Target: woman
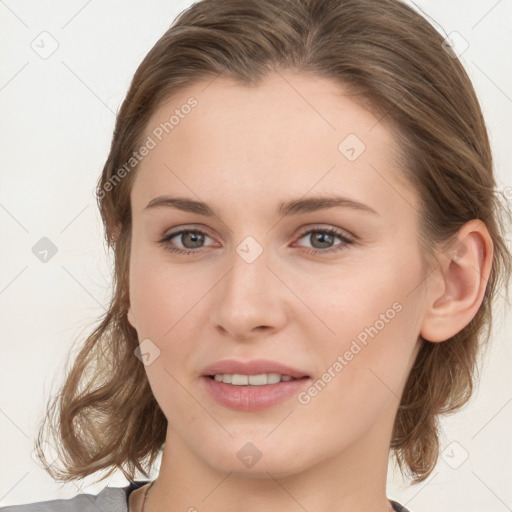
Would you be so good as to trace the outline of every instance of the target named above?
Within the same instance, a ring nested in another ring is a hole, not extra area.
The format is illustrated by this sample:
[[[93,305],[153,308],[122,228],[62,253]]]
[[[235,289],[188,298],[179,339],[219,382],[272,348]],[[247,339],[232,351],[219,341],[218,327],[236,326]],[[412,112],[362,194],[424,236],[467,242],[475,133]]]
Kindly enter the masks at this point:
[[[45,427],[38,438],[39,455],[52,477],[69,481],[106,469],[121,469],[132,484],[124,489],[105,488],[97,497],[82,495],[64,502],[45,502],[45,510],[121,510],[155,512],[162,510],[278,510],[407,511],[385,495],[389,449],[405,475],[420,483],[433,471],[438,455],[438,414],[459,408],[471,397],[478,347],[501,281],[510,277],[510,254],[505,244],[486,128],[474,90],[460,62],[443,47],[443,37],[410,7],[394,0],[202,0],[183,12],[140,64],[117,119],[110,152],[97,188],[98,202],[116,265],[113,299],[103,321],[85,342],[59,396],[50,404],[46,427],[56,434],[62,470],[48,464],[42,450]],[[152,464],[163,449],[159,478],[152,482],[135,480],[136,470],[149,477],[141,462]]]

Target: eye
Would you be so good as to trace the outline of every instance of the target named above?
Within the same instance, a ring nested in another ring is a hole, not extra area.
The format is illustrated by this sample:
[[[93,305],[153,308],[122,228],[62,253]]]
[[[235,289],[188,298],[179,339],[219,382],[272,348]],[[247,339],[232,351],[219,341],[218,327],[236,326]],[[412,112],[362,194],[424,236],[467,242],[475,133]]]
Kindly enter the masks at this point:
[[[306,252],[314,254],[322,254],[342,251],[356,241],[351,237],[347,236],[344,232],[331,227],[327,228],[322,228],[318,227],[307,230],[300,235],[299,239],[308,237],[313,246],[312,248],[305,247]],[[164,246],[165,249],[171,252],[185,255],[192,254],[199,254],[204,246],[205,240],[210,237],[203,231],[198,229],[183,229],[165,235],[158,243]],[[173,238],[179,240],[182,247],[176,247],[175,242],[172,242]],[[332,246],[336,238],[342,243]]]
[[[206,238],[211,238],[204,232],[197,229],[183,229],[166,235],[158,242],[163,245],[166,250],[181,254],[199,253]],[[176,237],[182,244],[183,248],[176,247],[169,242]]]
[[[308,248],[307,253],[319,254],[337,252],[341,251],[345,249],[354,242],[354,238],[348,237],[343,231],[330,227],[328,228],[315,228],[307,230],[300,235],[300,239],[307,237],[313,246],[312,250]],[[332,245],[337,237],[343,243],[336,245]]]

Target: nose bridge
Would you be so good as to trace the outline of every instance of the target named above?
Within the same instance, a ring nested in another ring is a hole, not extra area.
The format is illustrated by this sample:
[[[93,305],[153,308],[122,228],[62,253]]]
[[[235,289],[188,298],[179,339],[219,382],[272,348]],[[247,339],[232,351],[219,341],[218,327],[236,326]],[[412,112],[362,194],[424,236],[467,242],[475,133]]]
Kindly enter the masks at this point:
[[[286,320],[285,307],[279,286],[279,282],[267,266],[270,266],[270,252],[266,249],[252,237],[246,237],[234,250],[230,256],[229,265],[230,269],[223,279],[215,300],[213,316],[213,323],[237,337],[245,337],[258,327],[275,328],[281,327]]]
[[[263,249],[263,246],[253,240],[245,240],[236,247],[231,259],[231,271],[228,277],[228,288],[227,292],[233,294],[239,298],[243,298],[244,295],[252,296],[263,291],[269,286],[267,273],[270,273],[267,267],[269,260],[269,251]]]

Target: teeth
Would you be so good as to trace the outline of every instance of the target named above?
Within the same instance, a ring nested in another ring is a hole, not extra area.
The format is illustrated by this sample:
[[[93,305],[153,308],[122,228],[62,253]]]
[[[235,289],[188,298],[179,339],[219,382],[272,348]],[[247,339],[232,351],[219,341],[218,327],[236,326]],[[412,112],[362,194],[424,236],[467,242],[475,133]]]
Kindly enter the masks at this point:
[[[247,385],[258,386],[270,384],[276,384],[282,381],[288,382],[286,381],[297,380],[290,376],[285,376],[275,373],[268,374],[249,375],[233,374],[215,374],[214,379],[217,381],[227,383],[234,385]]]

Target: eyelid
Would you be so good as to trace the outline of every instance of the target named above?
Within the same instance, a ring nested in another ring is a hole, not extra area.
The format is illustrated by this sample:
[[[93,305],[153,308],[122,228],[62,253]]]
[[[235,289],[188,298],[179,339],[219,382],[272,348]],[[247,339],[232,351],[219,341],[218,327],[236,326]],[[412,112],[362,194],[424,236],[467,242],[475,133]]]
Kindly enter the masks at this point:
[[[296,237],[302,237],[311,231],[317,231],[333,229],[339,232],[340,235],[344,235],[352,240],[356,240],[359,238],[348,230],[328,224],[312,224],[300,230]],[[180,232],[189,230],[202,232],[211,238],[215,238],[209,233],[209,228],[201,224],[180,225],[174,232],[173,228],[168,232],[164,232],[163,237],[173,236],[179,234]]]
[[[300,238],[307,234],[311,232],[318,231],[329,231],[331,230],[336,232],[337,236],[343,236],[343,237],[354,241],[358,239],[358,237],[347,230],[339,227],[328,224],[314,224],[304,228],[303,230],[299,231],[298,237]]]
[[[170,229],[164,232],[161,238],[165,238],[179,234],[184,231],[195,231],[203,233],[211,238],[215,238],[210,234],[210,229],[202,224],[187,224],[181,225]]]

